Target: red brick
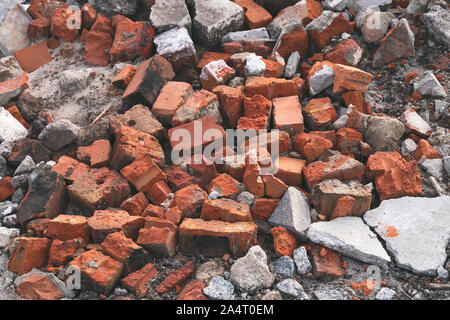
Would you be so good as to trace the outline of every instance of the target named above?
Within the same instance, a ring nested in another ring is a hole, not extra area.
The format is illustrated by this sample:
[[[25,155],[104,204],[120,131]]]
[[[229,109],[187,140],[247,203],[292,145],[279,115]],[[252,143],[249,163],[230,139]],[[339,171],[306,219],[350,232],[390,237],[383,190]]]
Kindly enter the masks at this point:
[[[84,61],[94,65],[103,66],[107,66],[109,63],[109,58],[108,51],[111,47],[112,43],[112,38],[108,33],[97,31],[89,31],[86,35],[85,41],[85,45],[83,57]]]
[[[354,22],[349,22],[340,12],[329,25],[324,28],[320,30],[313,29],[308,31],[309,36],[311,40],[315,43],[318,48],[321,49],[326,45],[329,40],[338,36],[345,32],[345,33],[352,34],[354,29]]]
[[[271,233],[274,239],[274,245],[275,253],[279,256],[288,256],[292,257],[293,252],[297,247],[297,241],[294,235],[285,228],[283,227],[275,227],[271,229]]]
[[[246,25],[248,29],[254,29],[264,27],[270,23],[272,19],[272,15],[261,6],[257,4],[252,0],[233,0],[235,3],[244,9],[244,18]]]
[[[96,9],[89,4],[87,3],[83,5],[82,9],[81,7],[82,21],[82,27],[85,29],[90,29],[92,25],[96,19],[97,13]]]
[[[47,235],[50,219],[44,218],[39,218],[30,221],[27,223],[26,228],[28,232],[37,237],[46,237]]]
[[[147,198],[143,192],[139,192],[130,198],[124,200],[120,206],[121,209],[127,211],[130,215],[137,216],[141,216],[148,204]]]
[[[115,38],[110,53],[112,62],[117,60],[124,61],[132,60],[138,56],[148,59],[150,57],[153,46],[153,40],[155,33],[154,29],[149,22],[141,21],[134,22],[130,20],[123,20],[117,24],[115,31]]]
[[[78,159],[90,165],[90,167],[95,168],[107,167],[109,163],[109,160],[111,156],[111,151],[112,149],[109,140],[103,139],[94,141],[90,146],[78,147],[76,154]]]
[[[53,267],[54,266],[66,265],[69,261],[73,259],[76,252],[85,246],[84,241],[80,238],[76,238],[78,239],[74,239],[63,241],[57,239],[53,241],[50,247],[48,265]]]
[[[185,282],[194,274],[195,268],[194,264],[190,261],[189,261],[179,269],[170,272],[168,276],[155,288],[155,291],[160,294],[163,294],[168,292],[177,286],[181,285]]]
[[[119,207],[122,202],[130,195],[130,187],[127,181],[121,175],[114,171],[104,168],[99,169],[94,169],[77,178],[68,188],[69,198],[76,203],[87,213],[91,213],[95,210],[105,209],[108,207]]]
[[[325,55],[325,60],[332,62],[332,63],[346,65],[356,67],[359,61],[359,59],[353,60],[349,59],[349,57],[356,56],[360,55],[361,58],[364,51],[358,44],[355,40],[351,39],[345,39],[338,44],[334,49]]]
[[[191,84],[185,82],[181,82],[169,81],[165,85],[161,90],[155,102],[152,107],[152,111],[157,118],[162,124],[167,125],[171,124],[172,119],[179,107],[181,107],[192,94],[193,90]]]
[[[372,79],[373,75],[354,67],[338,64],[334,64],[334,72],[335,76],[334,80],[333,93],[337,93],[348,90],[349,91],[354,90],[366,92],[368,91],[368,86]]]
[[[243,107],[243,102],[245,97],[243,91],[243,87],[239,87],[235,88],[227,86],[221,85],[214,88],[212,92],[218,96],[220,101],[225,118],[226,122],[230,128],[236,128],[239,119],[242,113]]]
[[[341,96],[343,99],[347,107],[351,106],[349,105],[353,105],[361,112],[367,114],[371,114],[372,112],[370,106],[365,100],[363,94],[363,92],[359,91],[346,91],[348,92],[344,92]]]
[[[50,35],[50,26],[51,24],[50,19],[44,17],[40,17],[42,18],[35,19],[30,22],[28,26],[27,33],[31,40],[47,39]]]
[[[146,218],[145,216],[145,221],[144,228],[148,229],[153,227],[156,228],[167,228],[173,232],[177,232],[178,231],[178,227],[172,222],[164,218],[155,217],[147,216]],[[176,208],[178,207],[173,207]]]
[[[219,197],[230,198],[234,199],[238,195],[241,190],[241,184],[234,178],[227,174],[221,174],[214,178],[211,182],[208,187],[208,194],[214,191],[218,193]]]
[[[177,191],[195,183],[194,178],[184,171],[178,166],[174,164],[173,163],[170,167],[164,170],[166,175],[167,175],[167,180],[170,186],[176,191]]]
[[[150,157],[145,155],[141,155],[135,159],[132,163],[125,167],[121,169],[120,173],[140,192],[148,192],[151,186],[155,183],[166,178],[164,173],[155,163]]]
[[[171,222],[176,225],[179,225],[183,217],[183,213],[179,208],[175,206],[175,207],[168,208],[165,213],[165,219],[169,220]]]
[[[255,77],[248,77],[245,86],[245,92],[247,96],[252,96],[258,94],[260,94],[269,99],[297,95],[298,91],[296,81],[277,78]]]
[[[165,218],[165,211],[163,207],[150,204],[149,203],[142,214],[143,217],[157,217],[163,219]]]
[[[116,85],[121,88],[124,89],[128,86],[134,76],[136,72],[136,68],[132,65],[127,65],[129,66],[124,67],[114,78],[112,82],[115,86]]]
[[[251,216],[248,204],[240,203],[230,199],[218,199],[216,200],[206,200],[204,201],[201,213],[200,218],[204,220],[219,220],[229,222],[251,221]]]
[[[60,214],[55,218],[49,221],[48,225],[47,236],[52,239],[57,239],[63,241],[69,240],[77,238],[81,238],[86,244],[89,243],[89,233],[87,225],[87,218],[83,216],[67,215]]]
[[[102,252],[123,263],[125,273],[133,272],[141,268],[145,265],[147,257],[145,251],[142,247],[138,245],[132,240],[126,237],[124,233],[122,231],[108,234],[105,239],[101,244]]]
[[[298,51],[301,57],[305,57],[308,50],[309,41],[308,39],[308,35],[303,26],[299,25],[299,26],[291,30],[286,28],[283,31],[277,41],[277,46],[273,49],[277,52],[286,60],[287,60],[292,52]]]
[[[146,194],[147,198],[151,201],[150,202],[156,205],[160,205],[163,202],[169,198],[169,194],[173,192],[172,191],[168,185],[163,181],[158,181],[152,186]]]
[[[284,194],[288,187],[281,179],[277,178],[272,175],[263,175],[262,177],[263,183],[264,181],[265,195],[266,197],[271,198],[280,199]]]
[[[183,213],[187,217],[191,217],[198,216],[197,212],[200,211],[204,201],[207,199],[207,195],[205,191],[201,189],[198,185],[193,184],[177,191],[171,204],[171,206],[178,206]]]
[[[281,156],[278,159],[277,168],[278,170],[275,176],[280,179],[289,186],[301,186],[302,182],[302,172],[307,162],[304,160]]]
[[[113,148],[113,152],[111,162],[111,168],[115,170],[119,170],[134,161],[138,156],[146,154],[154,160],[156,164],[163,165],[165,161],[164,153],[161,146],[156,138],[149,134],[132,128],[127,126],[121,126],[116,135],[116,140]]]
[[[360,132],[352,128],[348,128],[344,127],[339,129],[336,133],[336,148],[343,153],[349,153],[354,155],[358,158],[362,158],[362,147],[361,147],[363,136]]]
[[[130,274],[126,277],[121,280],[122,285],[128,290],[136,294],[143,295],[147,294],[148,288],[147,284],[158,274],[158,270],[156,268],[154,264],[149,263],[136,272]]]
[[[230,253],[237,257],[244,255],[247,250],[256,243],[257,226],[251,222],[239,222],[233,223],[214,220],[208,221],[200,219],[195,219],[185,218],[179,228],[179,239],[180,249],[183,254],[196,255],[203,254],[206,256],[222,256],[226,253]],[[226,245],[229,247],[222,247]]]
[[[441,153],[432,147],[428,141],[424,139],[420,139],[417,145],[417,147],[413,155],[414,159],[418,161],[424,156],[428,159],[433,159],[440,158],[442,157]]]
[[[60,1],[54,0],[32,0],[31,2],[30,0],[30,5],[27,10],[28,13],[35,19],[43,17],[47,18],[51,18],[51,16],[54,10],[54,8],[65,8],[69,7],[69,4]]]
[[[235,74],[235,70],[230,67],[222,60],[216,60],[218,61],[213,61],[209,63],[203,67],[202,72],[200,76],[200,80],[203,88],[208,90],[212,90],[213,88],[217,86],[225,83]]]
[[[47,46],[46,41],[44,41],[37,44],[33,45],[21,50],[15,51],[14,55],[21,67],[25,72],[31,72],[46,64],[52,60]]]
[[[293,96],[278,98],[273,99],[273,118],[274,128],[279,130],[288,132],[291,137],[303,131],[304,128],[303,123],[303,118],[302,114],[301,107],[298,96]]]
[[[331,220],[339,217],[350,216],[352,211],[352,208],[356,200],[351,196],[342,196],[336,201],[335,206],[329,218]]]
[[[12,187],[11,182],[12,178],[8,176],[9,177],[5,177],[0,180],[0,202],[4,201],[14,194],[14,193],[16,190]]]
[[[341,277],[347,273],[343,267],[341,258],[339,254],[331,250],[326,248],[319,245],[313,244],[310,251],[312,268],[314,277],[322,279],[335,278]]]
[[[19,283],[16,289],[18,294],[23,298],[29,300],[59,300],[64,296],[62,291],[55,286],[55,285],[47,276],[39,274],[33,274],[28,276]]]
[[[243,179],[243,183],[248,191],[257,197],[264,197],[265,193],[265,185],[263,180],[261,176],[261,167],[256,163],[251,164],[247,164],[245,170]]]
[[[208,300],[208,298],[203,294],[203,290],[206,286],[202,281],[198,280],[194,280],[194,281],[189,282],[181,291],[178,295],[177,300]]]
[[[294,136],[293,146],[294,150],[305,156],[309,161],[313,161],[320,157],[326,150],[332,148],[334,144],[330,140],[308,133],[302,133]]]
[[[278,205],[280,200],[278,199],[274,199],[258,198],[260,199],[255,199],[254,204],[251,210],[251,211],[253,218],[255,218],[266,221],[269,219],[277,205]]]
[[[168,81],[172,80],[175,75],[171,64],[160,55],[156,55],[145,61],[139,65],[133,78],[122,95],[122,100],[128,105],[134,105],[140,103],[149,106],[154,103],[160,91]]]
[[[146,249],[150,254],[163,257],[173,257],[176,251],[177,239],[177,233],[169,228],[165,227],[161,228],[151,226],[147,228],[142,228],[139,232],[137,243]]]
[[[74,42],[78,36],[80,29],[81,25],[81,11],[77,10],[61,8],[55,8],[52,15],[51,20],[51,28],[50,30],[53,35],[65,41],[70,42]],[[77,29],[77,21],[80,25]]]
[[[69,265],[79,268],[81,272],[81,286],[87,290],[93,290],[103,294],[109,294],[114,288],[119,279],[123,269],[123,263],[113,259],[96,250],[91,250],[82,254],[73,260]],[[98,267],[93,267],[94,265]]]
[[[231,55],[230,53],[214,52],[208,52],[208,51],[203,54],[201,59],[198,62],[196,66],[198,69],[202,69],[204,66],[213,61],[222,60],[223,60],[227,63],[229,62]]]
[[[16,244],[13,249],[8,265],[9,270],[16,273],[20,275],[30,272],[34,268],[39,268],[46,264],[48,259],[48,254],[51,242],[49,239],[46,238],[22,237],[17,239],[16,240]]]
[[[111,20],[104,16],[100,13],[98,13],[94,22],[89,31],[93,31],[105,33],[109,34],[111,37],[111,39],[114,35],[114,31],[111,22]],[[111,40],[112,43],[112,38]]]
[[[90,171],[90,167],[84,163],[78,161],[70,157],[66,156],[61,156],[63,157],[59,158],[57,164],[53,167],[51,171],[57,172],[59,174],[69,183],[73,183],[74,181]]]
[[[303,113],[305,117],[306,124],[313,130],[323,130],[332,125],[336,121],[337,117],[336,111],[331,103],[331,99],[327,97],[325,98],[318,98],[310,100],[307,104],[303,109]]]
[[[399,198],[405,196],[419,196],[422,192],[422,180],[415,160],[408,162],[402,158],[400,154],[396,152],[377,152],[370,156],[367,162],[367,166],[369,174],[375,177],[375,187],[380,196],[380,200]]]

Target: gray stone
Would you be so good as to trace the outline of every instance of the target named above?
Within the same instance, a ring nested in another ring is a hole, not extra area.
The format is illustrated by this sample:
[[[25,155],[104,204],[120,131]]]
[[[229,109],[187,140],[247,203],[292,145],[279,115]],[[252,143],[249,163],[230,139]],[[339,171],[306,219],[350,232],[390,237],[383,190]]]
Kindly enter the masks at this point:
[[[366,8],[372,6],[381,6],[388,5],[392,3],[392,0],[349,0],[347,6],[347,8],[354,10],[355,12],[359,12],[361,9]]]
[[[6,142],[4,141],[14,142],[21,139],[25,138],[28,134],[28,130],[15,118],[6,110],[2,107],[0,107],[0,142]]]
[[[300,248],[295,249],[293,253],[293,256],[295,264],[297,268],[297,273],[301,275],[302,275],[306,274],[312,270],[312,266],[310,262],[307,254],[307,250],[303,247],[298,247]]]
[[[16,6],[17,4],[25,2],[25,0],[2,0],[2,2],[0,4],[0,23],[2,22],[8,13],[10,9]]]
[[[439,128],[435,131],[434,131],[428,139],[428,141],[436,150],[440,152],[443,157],[448,156],[450,156],[450,133],[447,133],[445,129],[441,128]]]
[[[293,278],[295,273],[295,269],[294,262],[291,257],[287,256],[282,256],[274,262],[273,267],[273,273],[277,275],[281,275],[285,277],[292,278]]]
[[[403,135],[405,131],[405,127],[399,120],[387,117],[372,116],[367,118],[367,125],[366,129],[364,133],[364,141],[370,145],[376,151],[395,151],[397,147],[398,142]]]
[[[357,14],[356,19],[356,25],[361,31],[365,40],[370,43],[378,43],[385,35],[389,29],[391,24],[392,19],[395,17],[392,13],[387,12],[383,12],[377,7],[369,7],[363,9]]]
[[[443,98],[447,97],[447,94],[431,70],[426,70],[420,79],[415,80],[414,85],[414,90],[418,91],[422,96],[440,97]]]
[[[324,10],[320,16],[315,19],[306,26],[306,31],[308,31],[308,33],[312,31],[316,31],[320,33],[332,24],[333,21],[338,17],[340,13],[335,12],[328,10]]]
[[[5,201],[0,203],[0,221],[5,216],[10,215],[15,213],[17,209],[17,204],[14,203],[10,201]]]
[[[289,187],[285,193],[269,219],[269,223],[274,226],[280,226],[284,227],[298,236],[304,239],[306,235],[307,230],[311,224],[310,208],[302,192],[293,187]]]
[[[194,44],[186,28],[184,27],[177,27],[164,32],[155,37],[154,42],[157,47],[157,52],[171,63],[175,71],[182,69],[181,68],[186,64],[194,65],[197,61],[197,57]]]
[[[437,275],[439,279],[448,279],[449,275],[449,274],[448,270],[445,269],[441,266],[439,266],[437,270]]]
[[[28,26],[32,19],[30,15],[19,5],[18,5],[10,9],[3,21],[4,22],[0,22],[0,57],[13,55],[17,51],[25,48],[31,45],[31,41],[28,36],[27,32]]]
[[[438,116],[444,115],[449,112],[449,109],[450,103],[442,100],[434,100],[435,108],[436,113],[437,111]]]
[[[266,253],[262,250],[260,246],[254,246],[250,248],[245,256],[238,259],[236,261],[232,266],[230,271],[231,275],[230,279],[233,284],[244,291],[252,291],[270,287],[274,281],[274,275],[271,273],[267,264],[267,258]]]
[[[23,174],[14,176],[11,180],[11,186],[15,189],[21,188],[25,188],[27,187],[28,179],[29,174],[27,173]]]
[[[12,239],[20,235],[20,230],[18,229],[12,228],[0,227],[0,248],[2,249],[6,247],[11,243]]]
[[[282,298],[280,292],[276,290],[272,290],[265,294],[261,299],[262,300],[282,300]]]
[[[373,57],[372,66],[376,68],[380,67],[397,59],[405,57],[414,56],[415,54],[415,49],[414,45],[415,41],[415,37],[409,26],[407,19],[401,19],[400,21],[385,38],[380,47],[376,52]]]
[[[38,138],[42,143],[46,147],[52,151],[57,151],[61,149],[65,146],[75,141],[76,141],[77,137],[81,130],[79,127],[67,120],[56,120],[56,121],[49,123],[40,134]]]
[[[375,300],[392,300],[396,294],[396,292],[392,289],[385,287],[384,287],[380,289],[380,290],[377,294],[375,298],[377,299]]]
[[[333,85],[334,81],[334,69],[325,64],[322,64],[322,69],[318,71],[317,71],[310,77],[309,84],[309,88],[311,95],[315,95],[321,92],[330,86]],[[321,62],[316,62],[319,63]]]
[[[121,288],[116,288],[114,291],[114,295],[117,296],[126,296],[128,293],[129,292],[125,289]]]
[[[5,252],[4,254],[0,254],[0,272],[2,272],[6,270],[7,270],[8,262],[9,261],[8,256]]]
[[[305,292],[303,288],[296,280],[292,279],[286,279],[276,284],[276,288],[282,293],[301,300],[308,300],[310,299],[308,295]]]
[[[16,278],[14,282],[14,286],[17,288],[22,281],[28,277],[34,274],[38,274],[46,277],[62,292],[64,297],[69,298],[74,298],[76,294],[75,290],[71,289],[68,289],[68,288],[65,283],[56,277],[53,273],[49,273],[43,272],[37,269],[32,269],[31,271]]]
[[[9,175],[9,172],[10,170],[8,166],[7,161],[4,157],[0,155],[0,179]]]
[[[252,206],[254,202],[255,198],[255,196],[251,193],[247,191],[243,191],[238,195],[237,200],[239,202],[249,204],[247,205]]]
[[[5,159],[9,158],[10,154],[11,154],[15,144],[14,141],[8,140],[6,140],[1,143],[0,144],[0,156],[4,157]]]
[[[410,0],[408,5],[406,9],[406,12],[411,15],[413,15],[421,13],[425,11],[427,7],[427,5],[429,1],[427,0]]]
[[[133,17],[137,13],[138,5],[138,0],[113,0],[115,1],[107,0],[89,0],[88,3],[94,7],[97,11],[97,12],[102,14],[109,18],[117,14],[123,15],[129,17]]]
[[[18,220],[17,214],[13,214],[4,217],[2,222],[5,227],[7,227],[11,228],[19,225],[19,221]]]
[[[448,177],[450,177],[450,156],[445,156],[447,157],[443,157],[444,168],[446,172]]]
[[[157,33],[161,33],[176,27],[185,27],[190,33],[192,24],[188,9],[184,0],[156,0],[154,5],[152,6],[150,16],[150,20],[152,25],[155,29]]]
[[[341,11],[345,9],[348,3],[348,0],[325,0],[324,3],[325,3],[325,7],[331,10],[336,11]]]
[[[251,76],[260,76],[260,77],[264,76],[264,74],[266,66],[264,62],[263,60],[262,62],[262,57],[258,56],[253,53],[252,53],[247,56],[246,60],[245,69],[245,75],[246,77]]]
[[[14,176],[32,172],[35,168],[35,164],[32,158],[31,158],[28,154],[14,172]]]
[[[421,274],[435,275],[438,267],[444,265],[447,257],[446,250],[450,237],[450,196],[442,196],[435,198],[407,197],[382,201],[378,208],[368,211],[364,217],[365,222],[386,242],[386,248],[393,256],[398,266],[416,273]],[[398,235],[393,237],[386,233],[388,227],[393,227],[397,231]]]
[[[378,240],[377,237],[363,221],[360,217],[348,217],[335,218],[331,221],[313,223],[309,229],[307,235],[312,242],[317,243],[334,250],[344,255],[366,263],[373,264],[380,266],[385,266],[391,261],[389,256],[384,249],[382,245]]]
[[[216,262],[212,260],[202,264],[197,268],[195,276],[197,280],[200,280],[208,284],[212,277],[219,276],[223,276],[224,274],[224,268]]]
[[[244,26],[244,10],[236,4],[230,1],[224,0],[193,0],[195,8],[195,16],[193,20],[193,33],[194,37],[197,37],[199,42],[208,48],[214,48],[220,45],[223,36],[227,33],[242,30]]]
[[[232,32],[229,33],[223,36],[221,41],[222,43],[223,44],[231,42],[237,42],[245,40],[258,39],[270,39],[266,27],[261,28]]]
[[[0,273],[0,290],[3,290],[12,285],[14,281],[15,275],[14,273],[9,271],[4,271],[6,272]]]
[[[430,33],[437,40],[450,47],[450,13],[445,9],[437,5],[430,7],[429,12],[423,14],[421,18],[427,27]]]
[[[417,145],[413,139],[407,138],[402,143],[401,148],[401,152],[403,156],[405,156],[409,154],[413,154],[417,147]]]
[[[444,163],[442,158],[431,159],[427,159],[424,155],[419,161],[419,164],[422,169],[427,173],[432,176],[436,178],[437,180],[442,181],[444,180]]]
[[[24,192],[25,189],[20,188],[18,189],[17,189],[11,197],[11,201],[14,203],[19,203],[25,196],[26,195],[26,191]]]
[[[340,292],[336,290],[330,289],[332,290],[317,290],[313,292],[315,296],[318,300],[344,300],[344,298]]]
[[[16,77],[23,73],[23,71],[18,62],[15,58],[14,56],[6,56],[8,57],[0,58],[0,82],[11,80]]]
[[[211,299],[216,300],[233,300],[234,287],[232,283],[224,279],[220,276],[214,276],[209,283],[207,287],[203,289],[203,293]]]
[[[290,78],[294,77],[298,70],[301,58],[299,53],[297,52],[299,51],[295,51],[291,53],[286,64],[284,75],[286,78]]]

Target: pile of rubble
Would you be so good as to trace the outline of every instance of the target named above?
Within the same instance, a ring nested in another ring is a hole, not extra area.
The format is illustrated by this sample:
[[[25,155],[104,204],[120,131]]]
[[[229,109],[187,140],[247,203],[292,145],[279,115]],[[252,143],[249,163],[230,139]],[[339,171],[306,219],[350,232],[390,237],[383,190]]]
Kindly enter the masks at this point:
[[[289,299],[448,299],[448,285],[450,226],[450,151],[448,77],[450,14],[445,0],[324,0],[281,1],[277,0],[88,0],[10,0],[0,3],[0,299],[164,299],[195,300],[218,299],[258,300]],[[260,133],[243,141],[241,145],[229,144],[228,129]],[[204,151],[221,141],[211,158]],[[181,146],[183,136],[198,137]],[[175,162],[174,154],[191,155]],[[379,272],[376,281],[371,271]]]

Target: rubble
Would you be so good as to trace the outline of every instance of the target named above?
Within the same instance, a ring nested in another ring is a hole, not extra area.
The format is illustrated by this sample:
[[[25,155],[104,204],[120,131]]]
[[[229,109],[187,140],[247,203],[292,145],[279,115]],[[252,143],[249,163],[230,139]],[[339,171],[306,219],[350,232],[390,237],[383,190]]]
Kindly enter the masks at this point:
[[[401,267],[419,274],[436,275],[436,271],[440,265],[442,267],[446,259],[446,250],[449,234],[449,223],[445,220],[449,218],[444,212],[448,212],[449,200],[449,196],[442,196],[437,198],[403,197],[404,198],[387,200],[383,201],[379,207],[369,211],[364,216],[364,220],[387,244],[387,249],[393,256],[397,264]]]
[[[433,5],[428,12],[424,13],[421,18],[434,38],[439,41],[448,46],[450,44],[449,23],[449,12],[438,5]],[[413,8],[408,7],[409,11]],[[412,3],[409,5],[412,6]]]
[[[157,33],[162,33],[169,30],[173,28],[181,27],[185,27],[189,32],[191,29],[191,18],[188,11],[185,1],[175,0],[166,1],[160,0],[156,0],[151,8],[150,19],[151,25],[156,29]]]

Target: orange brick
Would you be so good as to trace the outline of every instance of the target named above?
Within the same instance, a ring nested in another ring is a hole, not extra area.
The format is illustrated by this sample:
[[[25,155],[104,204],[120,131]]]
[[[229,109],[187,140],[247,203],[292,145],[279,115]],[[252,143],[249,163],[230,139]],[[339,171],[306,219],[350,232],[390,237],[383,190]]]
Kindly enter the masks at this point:
[[[135,159],[132,163],[125,167],[120,171],[123,176],[140,192],[147,192],[153,184],[166,178],[166,176],[162,170],[155,163],[149,156],[145,155],[141,155]]]
[[[303,131],[303,118],[302,114],[301,107],[298,96],[293,96],[278,98],[273,99],[273,118],[274,128],[277,129],[288,132],[291,137]]]
[[[276,177],[281,179],[285,183],[289,186],[301,186],[302,182],[302,173],[303,169],[307,162],[304,160],[281,156],[278,159],[278,171],[275,175]]]

